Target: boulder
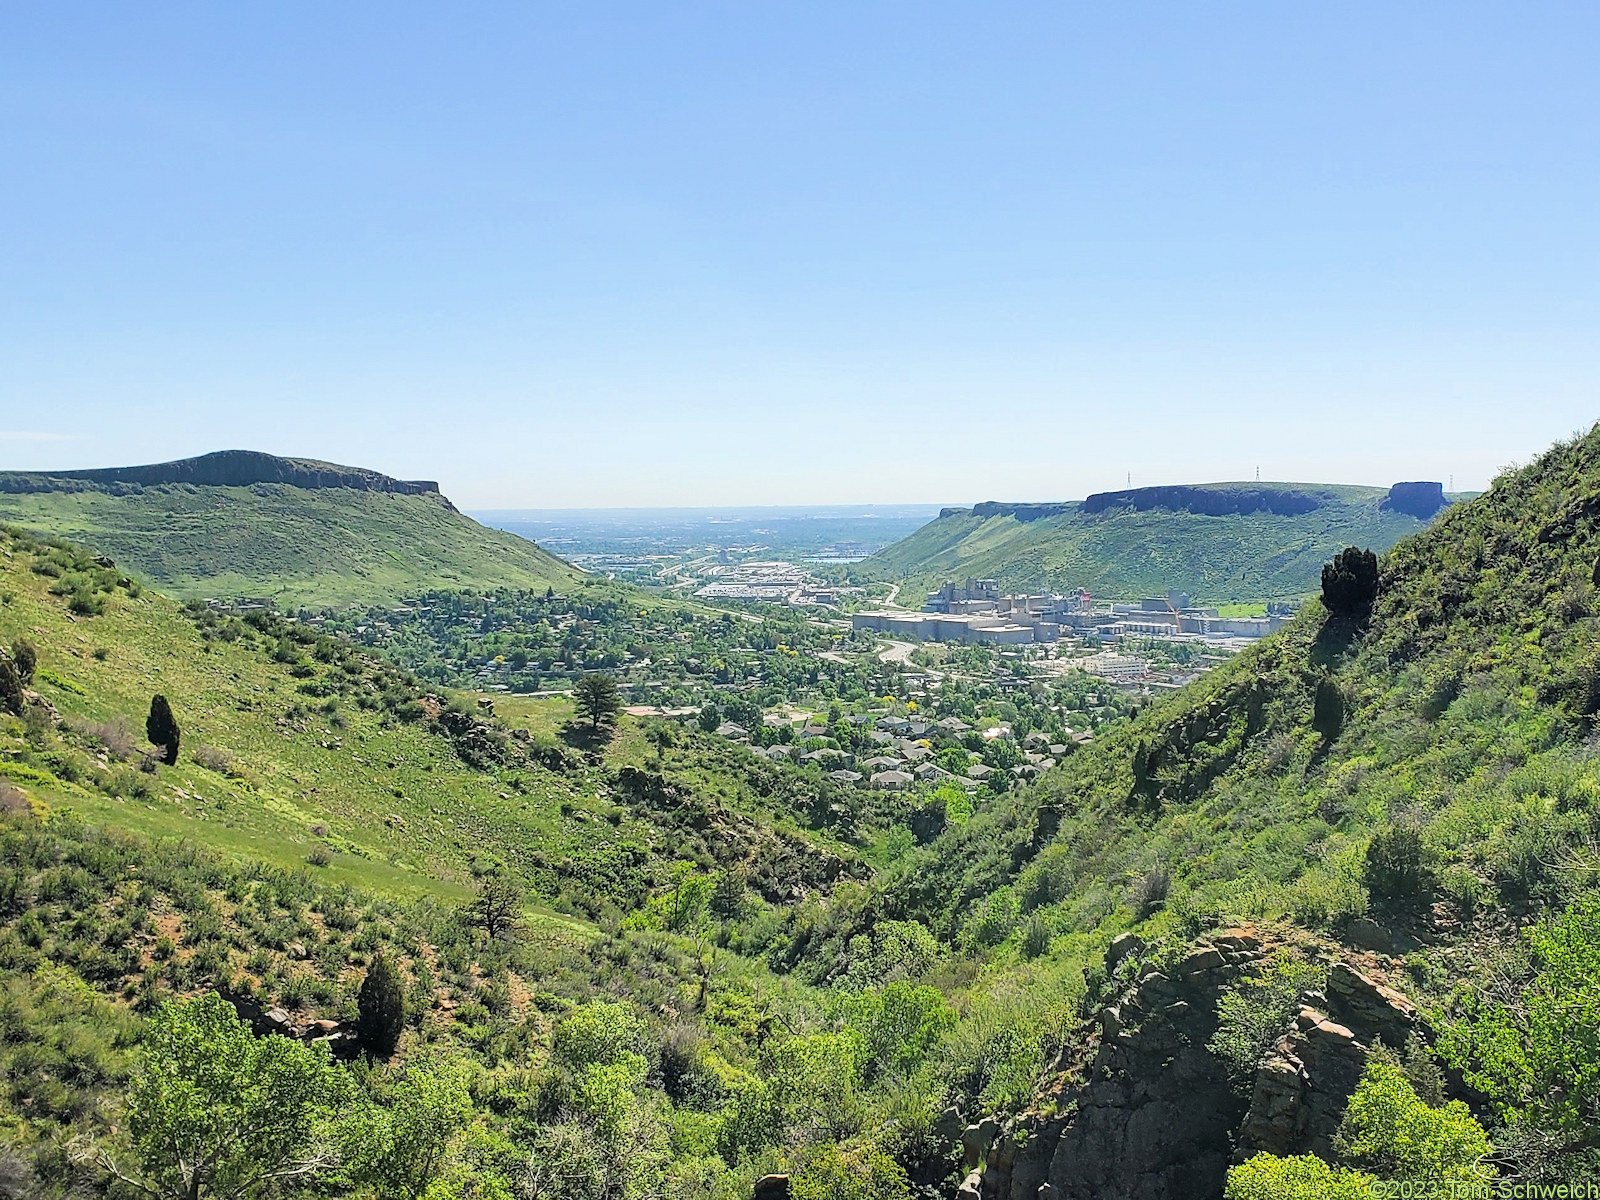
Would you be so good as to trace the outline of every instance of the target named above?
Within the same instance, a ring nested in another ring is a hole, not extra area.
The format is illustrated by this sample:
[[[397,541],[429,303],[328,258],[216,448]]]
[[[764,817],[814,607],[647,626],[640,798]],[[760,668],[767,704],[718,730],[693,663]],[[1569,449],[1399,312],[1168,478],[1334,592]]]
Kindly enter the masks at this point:
[[[1121,1008],[1114,1005],[1106,1008],[1099,1015],[1099,1021],[1104,1039],[1109,1040],[1113,1039],[1123,1030]]]
[[[1401,994],[1374,980],[1348,963],[1338,962],[1330,972],[1327,990],[1333,1013],[1362,1040],[1368,1043],[1378,1038],[1391,1047],[1402,1046],[1410,1032],[1417,1028],[1419,1020],[1415,1006]]]
[[[1246,925],[1220,931],[1210,938],[1211,943],[1225,951],[1240,953],[1254,954],[1260,951],[1262,942],[1254,926]]]
[[[1106,951],[1105,962],[1108,973],[1114,972],[1117,966],[1128,956],[1142,953],[1145,948],[1144,940],[1134,933],[1123,933],[1114,938]]]
[[[769,1174],[756,1180],[753,1186],[752,1200],[789,1200],[791,1193],[789,1174]]]
[[[961,1142],[963,1153],[963,1169],[970,1172],[975,1171],[981,1166],[998,1131],[998,1123],[992,1118],[986,1118],[981,1122],[970,1125],[961,1133]]]

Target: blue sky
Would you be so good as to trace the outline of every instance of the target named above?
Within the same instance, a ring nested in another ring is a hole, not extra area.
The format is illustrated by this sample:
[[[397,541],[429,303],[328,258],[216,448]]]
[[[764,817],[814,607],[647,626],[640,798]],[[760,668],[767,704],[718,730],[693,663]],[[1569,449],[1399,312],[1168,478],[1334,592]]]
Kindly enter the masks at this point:
[[[1428,477],[1471,488],[1600,416],[1599,6],[1540,4],[605,4],[11,4],[0,20],[0,467],[112,465],[246,446],[434,478],[469,507],[918,502],[1067,498],[1123,484],[1250,478],[1377,483]]]

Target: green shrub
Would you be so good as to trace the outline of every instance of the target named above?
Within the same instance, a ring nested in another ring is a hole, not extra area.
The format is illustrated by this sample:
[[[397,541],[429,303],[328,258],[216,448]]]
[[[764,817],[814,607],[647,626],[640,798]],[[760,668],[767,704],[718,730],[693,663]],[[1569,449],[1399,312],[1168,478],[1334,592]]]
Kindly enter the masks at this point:
[[[19,638],[12,646],[12,659],[21,682],[25,685],[31,684],[37,665],[37,650],[28,640]]]
[[[1329,1165],[1313,1154],[1282,1158],[1266,1153],[1259,1153],[1228,1171],[1223,1200],[1370,1200],[1379,1193],[1373,1187],[1379,1182],[1374,1176]]]
[[[792,1195],[795,1200],[897,1200],[911,1197],[911,1192],[905,1170],[888,1155],[870,1144],[850,1149],[830,1143],[812,1150],[792,1177]]]
[[[1411,825],[1393,825],[1375,832],[1368,843],[1363,869],[1363,882],[1372,896],[1397,904],[1412,904],[1422,900],[1429,887],[1429,875],[1421,832]]]
[[[1312,723],[1313,729],[1329,742],[1337,739],[1343,728],[1345,716],[1345,704],[1343,694],[1337,683],[1330,679],[1325,678],[1318,681],[1314,697]]]
[[[1287,1031],[1297,1010],[1299,993],[1319,981],[1319,969],[1294,957],[1290,952],[1280,950],[1258,965],[1253,974],[1244,977],[1220,996],[1217,1007],[1218,1027],[1207,1048],[1224,1063],[1236,1087],[1243,1092],[1253,1085],[1254,1072],[1276,1039]]]
[[[1483,1162],[1493,1152],[1488,1137],[1462,1101],[1453,1101],[1434,1109],[1420,1099],[1401,1067],[1388,1056],[1373,1056],[1349,1104],[1336,1144],[1341,1154],[1389,1180],[1429,1183],[1482,1183],[1494,1178],[1494,1171]]]
[[[1029,918],[1025,925],[1020,948],[1024,958],[1031,960],[1040,957],[1048,951],[1052,938],[1052,930],[1049,923],[1042,914],[1036,911]]]

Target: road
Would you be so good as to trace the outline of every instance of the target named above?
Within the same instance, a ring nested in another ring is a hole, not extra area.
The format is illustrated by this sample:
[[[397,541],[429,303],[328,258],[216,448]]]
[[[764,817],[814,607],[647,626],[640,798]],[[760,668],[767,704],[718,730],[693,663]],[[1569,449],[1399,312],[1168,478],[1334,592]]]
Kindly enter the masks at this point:
[[[879,660],[885,663],[898,662],[904,664],[909,662],[910,656],[916,647],[914,643],[891,641],[886,649],[880,652]]]

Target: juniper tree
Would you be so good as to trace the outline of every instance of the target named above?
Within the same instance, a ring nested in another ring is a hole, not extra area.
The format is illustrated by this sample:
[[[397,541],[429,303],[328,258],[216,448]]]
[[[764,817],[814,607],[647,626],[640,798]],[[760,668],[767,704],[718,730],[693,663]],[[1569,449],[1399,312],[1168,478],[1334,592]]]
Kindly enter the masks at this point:
[[[146,726],[147,737],[151,744],[163,749],[163,760],[169,765],[175,765],[178,760],[180,730],[169,703],[163,694],[155,694],[152,699]]]
[[[31,684],[34,678],[37,662],[37,653],[35,647],[25,639],[18,639],[12,646],[12,658],[17,672],[24,686]]]
[[[361,985],[357,999],[357,1032],[363,1049],[372,1057],[387,1058],[393,1054],[404,1026],[405,1008],[401,979],[388,957],[380,952],[374,958]]]
[[[1322,568],[1322,601],[1331,614],[1346,617],[1361,617],[1369,612],[1378,592],[1378,572],[1376,555],[1370,550],[1348,547]]]
[[[24,706],[23,684],[19,673],[9,656],[0,647],[0,709],[20,715]]]

